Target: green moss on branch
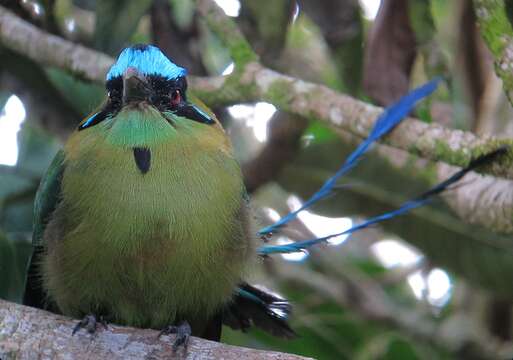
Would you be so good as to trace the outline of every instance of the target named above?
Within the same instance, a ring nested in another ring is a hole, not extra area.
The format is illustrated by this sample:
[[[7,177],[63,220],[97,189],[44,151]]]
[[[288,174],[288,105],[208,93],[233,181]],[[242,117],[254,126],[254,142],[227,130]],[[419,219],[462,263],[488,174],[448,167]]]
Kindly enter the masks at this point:
[[[505,6],[505,1],[501,0],[474,0],[475,10],[481,34],[492,54],[494,58],[495,70],[498,76],[502,79],[504,88],[508,97],[509,101],[513,103],[513,28],[507,16]]]

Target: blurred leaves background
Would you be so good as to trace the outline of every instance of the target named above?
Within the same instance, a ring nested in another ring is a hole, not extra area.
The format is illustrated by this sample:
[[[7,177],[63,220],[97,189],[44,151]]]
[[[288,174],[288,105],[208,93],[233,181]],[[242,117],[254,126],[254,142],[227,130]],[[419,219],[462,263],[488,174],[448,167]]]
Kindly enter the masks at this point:
[[[280,341],[257,331],[244,334],[225,329],[223,340],[228,343],[291,352],[323,359],[422,359],[489,358],[491,353],[511,349],[513,249],[511,237],[463,223],[440,201],[431,206],[312,251],[265,260],[252,279],[279,291],[291,299],[296,306],[292,322],[301,337],[292,341]],[[233,17],[266,67],[324,85],[377,105],[387,106],[414,86],[437,74],[447,76],[447,84],[416,109],[416,116],[427,122],[438,122],[447,127],[511,138],[513,134],[512,110],[494,70],[494,59],[478,30],[473,2],[432,0],[216,0],[229,17]],[[0,152],[0,298],[20,302],[25,268],[29,254],[32,225],[32,203],[39,180],[58,148],[80,120],[99,105],[104,95],[104,87],[79,80],[58,69],[44,67],[0,45]],[[126,45],[141,42],[157,44],[169,57],[195,75],[221,75],[233,71],[232,58],[220,39],[196,12],[193,0],[80,0],[2,1],[2,5],[44,30],[114,56]],[[265,224],[295,208],[324,182],[359,141],[346,133],[336,133],[316,121],[309,122],[262,102],[215,108],[235,146],[260,223]],[[362,218],[385,211],[427,188],[433,165],[412,155],[405,157],[390,150],[373,152],[349,175],[337,194],[308,211],[272,241],[285,242],[339,231]],[[423,163],[423,171],[413,164]]]

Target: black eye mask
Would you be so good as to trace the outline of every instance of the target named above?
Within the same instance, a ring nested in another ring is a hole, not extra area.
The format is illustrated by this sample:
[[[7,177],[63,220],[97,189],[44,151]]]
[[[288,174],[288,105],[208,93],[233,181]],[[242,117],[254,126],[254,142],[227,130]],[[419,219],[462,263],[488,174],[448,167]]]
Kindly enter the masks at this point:
[[[153,96],[149,96],[147,100],[158,109],[163,112],[168,111],[173,113],[178,116],[186,118],[190,120],[205,124],[210,125],[215,123],[214,119],[208,114],[197,106],[191,103],[186,100],[185,93],[187,86],[186,80],[184,77],[173,80],[169,80],[154,76],[150,76],[148,83],[153,92]],[[122,96],[123,90],[123,82],[121,77],[117,77],[107,82],[107,89],[109,92],[109,100],[103,109],[90,117],[77,129],[80,131],[96,125],[104,120],[120,111],[123,106]],[[172,104],[169,95],[172,91],[180,91],[182,98],[178,104]]]

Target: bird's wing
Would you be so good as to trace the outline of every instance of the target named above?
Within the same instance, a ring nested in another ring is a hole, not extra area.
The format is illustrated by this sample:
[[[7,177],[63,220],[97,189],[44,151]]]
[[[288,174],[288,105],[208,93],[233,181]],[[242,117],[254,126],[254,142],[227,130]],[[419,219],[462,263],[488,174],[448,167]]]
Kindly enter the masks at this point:
[[[26,305],[41,308],[46,308],[45,295],[41,286],[41,278],[39,274],[38,267],[41,262],[41,257],[43,250],[43,234],[52,214],[56,207],[61,195],[61,183],[64,167],[63,163],[64,159],[64,153],[61,149],[54,158],[51,164],[42,178],[35,198],[34,207],[33,238],[32,236],[33,252],[28,265],[23,302]]]
[[[291,329],[287,322],[288,317],[291,311],[291,306],[288,301],[262,288],[243,283],[239,285],[233,301],[225,311],[223,315],[223,323],[236,330],[240,330],[244,331],[253,326],[257,327],[275,336],[286,338],[292,338],[296,337],[296,333]]]
[[[36,195],[34,204],[33,243],[34,246],[39,246],[43,245],[43,233],[51,215],[55,209],[61,193],[61,181],[64,168],[63,164],[64,158],[64,153],[61,149],[55,156],[51,164],[42,178]]]

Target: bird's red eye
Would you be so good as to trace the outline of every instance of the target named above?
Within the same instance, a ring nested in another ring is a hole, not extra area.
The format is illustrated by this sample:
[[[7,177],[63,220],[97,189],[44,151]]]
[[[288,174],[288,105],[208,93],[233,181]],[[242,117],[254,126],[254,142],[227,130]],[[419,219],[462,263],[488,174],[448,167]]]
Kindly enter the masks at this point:
[[[175,90],[171,96],[171,105],[174,106],[178,106],[180,104],[181,100],[181,95],[179,90]]]

